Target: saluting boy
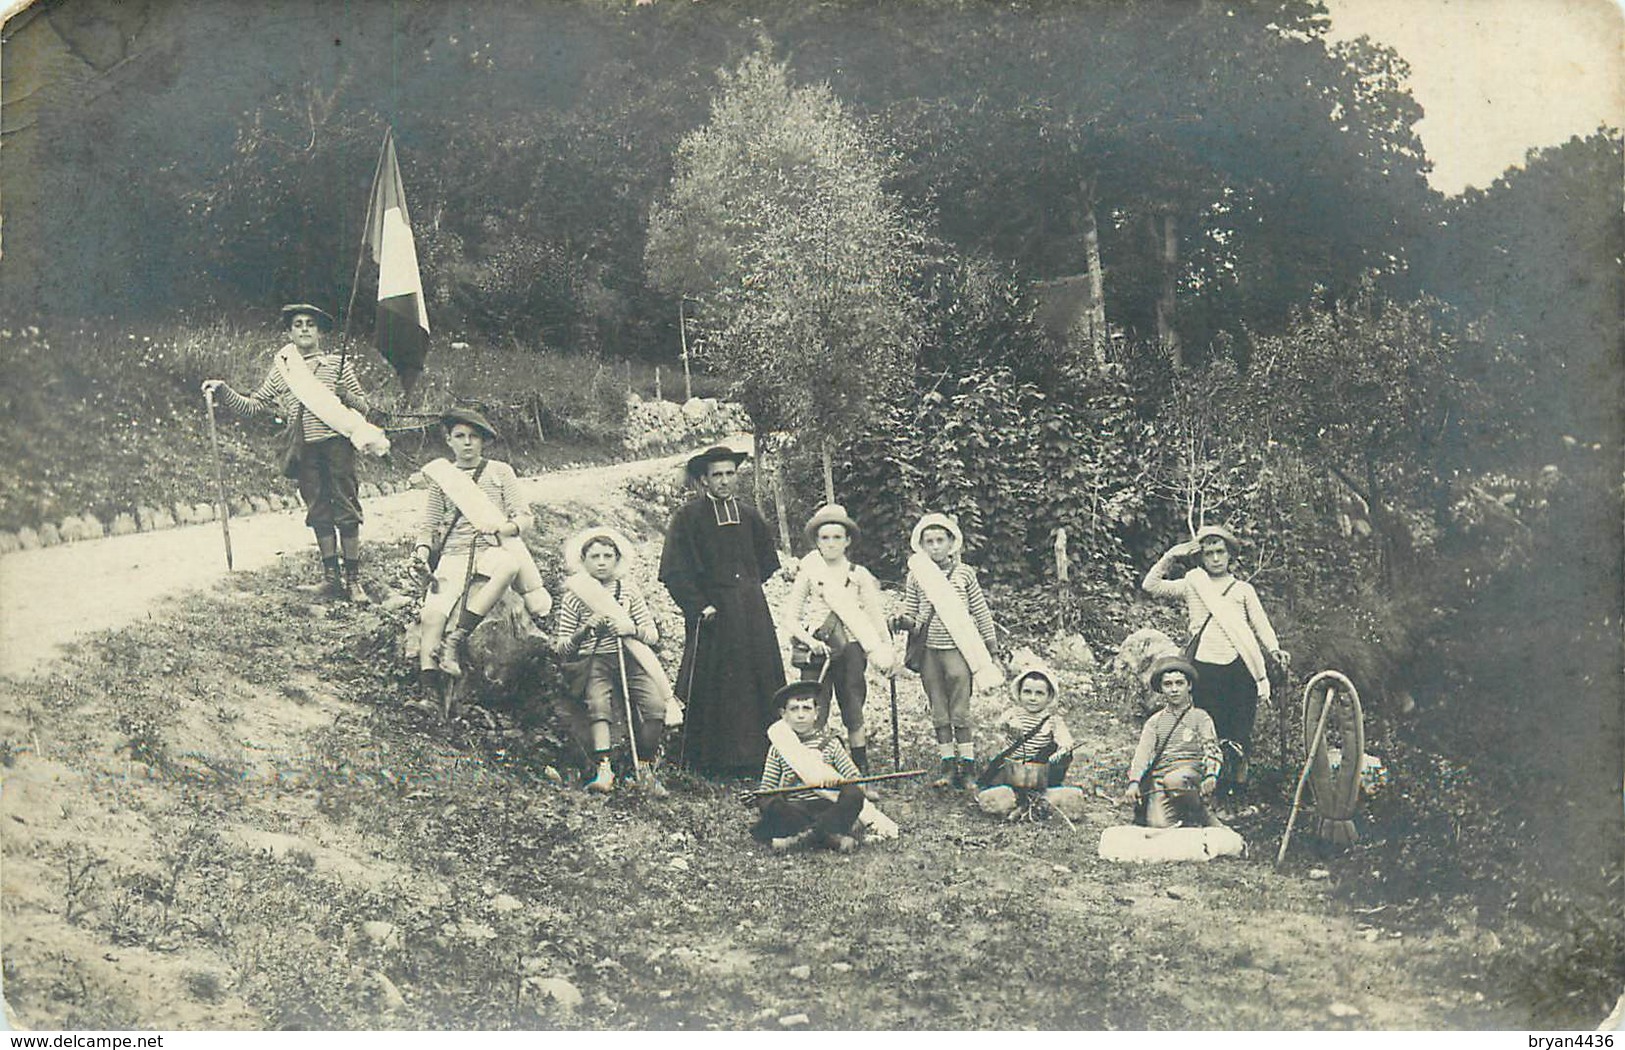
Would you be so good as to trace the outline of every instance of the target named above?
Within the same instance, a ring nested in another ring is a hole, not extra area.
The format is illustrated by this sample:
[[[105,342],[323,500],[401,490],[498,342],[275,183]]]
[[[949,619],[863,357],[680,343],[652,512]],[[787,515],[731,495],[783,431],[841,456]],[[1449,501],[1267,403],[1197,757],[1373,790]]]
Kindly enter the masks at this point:
[[[904,586],[901,611],[893,622],[902,630],[926,632],[924,657],[919,672],[930,710],[941,758],[941,771],[932,786],[961,788],[975,781],[974,726],[970,703],[973,689],[993,689],[1003,684],[1003,674],[990,653],[995,643],[995,623],[974,569],[959,559],[964,537],[956,521],[947,515],[929,512],[918,521],[912,532],[908,575]]]

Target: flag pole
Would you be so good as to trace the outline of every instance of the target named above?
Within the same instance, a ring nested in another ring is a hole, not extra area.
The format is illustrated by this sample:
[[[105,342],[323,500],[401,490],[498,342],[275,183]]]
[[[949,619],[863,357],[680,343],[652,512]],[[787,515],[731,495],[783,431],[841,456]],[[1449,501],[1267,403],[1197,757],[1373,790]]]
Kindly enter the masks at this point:
[[[352,288],[344,317],[344,326],[341,334],[339,375],[341,380],[350,336],[350,327],[362,268],[367,250],[367,236],[371,226],[373,208],[382,174],[382,167],[392,136],[392,126],[386,126],[367,200],[366,216],[356,264],[352,280]]]

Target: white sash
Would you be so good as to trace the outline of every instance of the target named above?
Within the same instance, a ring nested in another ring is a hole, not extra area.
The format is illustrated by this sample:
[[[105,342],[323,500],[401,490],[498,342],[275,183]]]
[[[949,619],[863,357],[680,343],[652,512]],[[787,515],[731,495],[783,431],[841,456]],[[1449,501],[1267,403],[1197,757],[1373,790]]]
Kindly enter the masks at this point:
[[[767,733],[770,743],[776,747],[804,784],[843,779],[820,753],[807,746],[782,718],[770,726]],[[865,826],[868,836],[877,839],[895,839],[899,832],[898,825],[866,798],[857,820]],[[832,801],[838,797],[835,790],[817,789],[818,794]]]
[[[629,614],[614,598],[612,592],[597,580],[585,573],[573,573],[564,580],[564,587],[578,597],[596,616],[608,616],[616,624],[629,629],[633,626]],[[623,634],[620,640],[625,652],[632,656],[653,684],[657,696],[668,708],[668,724],[679,724],[681,720],[681,707],[675,700],[664,669],[652,649],[638,638]],[[673,705],[677,705],[678,717],[675,722],[669,717]]]
[[[908,559],[908,568],[918,582],[939,618],[970,667],[975,688],[979,690],[999,689],[1005,683],[1004,673],[990,653],[966,606],[952,586],[946,575],[928,555],[917,552]]]
[[[848,587],[834,579],[828,565],[817,551],[810,551],[801,560],[799,572],[808,574],[813,586],[821,586],[821,596],[882,674],[889,671],[895,663],[895,655],[889,638],[883,636],[883,626],[879,627],[864,612]]]
[[[1267,700],[1271,696],[1266,666],[1253,631],[1245,619],[1239,604],[1224,597],[1214,580],[1200,567],[1190,570],[1185,577],[1185,581],[1195,593],[1199,601],[1212,616],[1211,622],[1223,630],[1255,681],[1260,699]]]
[[[424,465],[421,472],[437,485],[477,530],[494,533],[510,519],[479,486],[469,474],[460,469],[449,459],[441,458]],[[521,560],[521,566],[528,565],[538,580],[533,558],[528,548],[518,536],[498,535],[497,539],[501,548]]]
[[[349,440],[356,449],[381,457],[389,452],[390,444],[382,430],[371,424],[358,412],[342,403],[335,393],[323,385],[314,375],[295,346],[289,342],[276,352],[275,363],[287,387],[307,410],[335,431]]]

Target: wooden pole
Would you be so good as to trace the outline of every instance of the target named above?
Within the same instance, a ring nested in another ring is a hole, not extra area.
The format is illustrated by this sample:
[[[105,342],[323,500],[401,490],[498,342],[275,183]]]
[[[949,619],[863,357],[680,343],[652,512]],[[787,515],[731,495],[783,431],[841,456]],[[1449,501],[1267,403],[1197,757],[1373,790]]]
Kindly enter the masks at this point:
[[[223,477],[223,468],[217,432],[213,396],[213,390],[209,389],[205,394],[209,432],[213,454],[215,478],[217,485],[218,515],[222,528],[225,555],[228,571],[233,571],[233,556],[229,526],[229,509]]]
[[[679,327],[681,346],[681,359],[683,367],[685,396],[685,402],[693,399],[692,383],[690,367],[690,353],[686,337],[686,319],[684,307],[686,302],[686,298],[679,296]]]
[[[345,358],[350,337],[350,326],[362,268],[367,250],[367,233],[371,225],[372,212],[382,174],[382,165],[392,137],[392,128],[387,124],[375,168],[375,172],[367,200],[366,220],[358,249],[358,256],[352,280],[352,288],[344,316],[344,325],[341,333],[339,379],[342,383]]]

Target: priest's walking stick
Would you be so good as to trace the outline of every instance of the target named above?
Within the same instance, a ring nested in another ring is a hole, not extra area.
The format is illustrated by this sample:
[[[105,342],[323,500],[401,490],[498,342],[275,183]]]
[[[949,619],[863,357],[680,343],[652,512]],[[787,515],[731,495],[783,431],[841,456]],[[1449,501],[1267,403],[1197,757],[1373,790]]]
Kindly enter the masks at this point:
[[[229,572],[233,570],[233,557],[229,525],[229,511],[223,477],[221,453],[217,432],[212,388],[205,392],[208,423],[213,455],[215,478],[217,485],[218,515],[222,528],[226,561]]]

